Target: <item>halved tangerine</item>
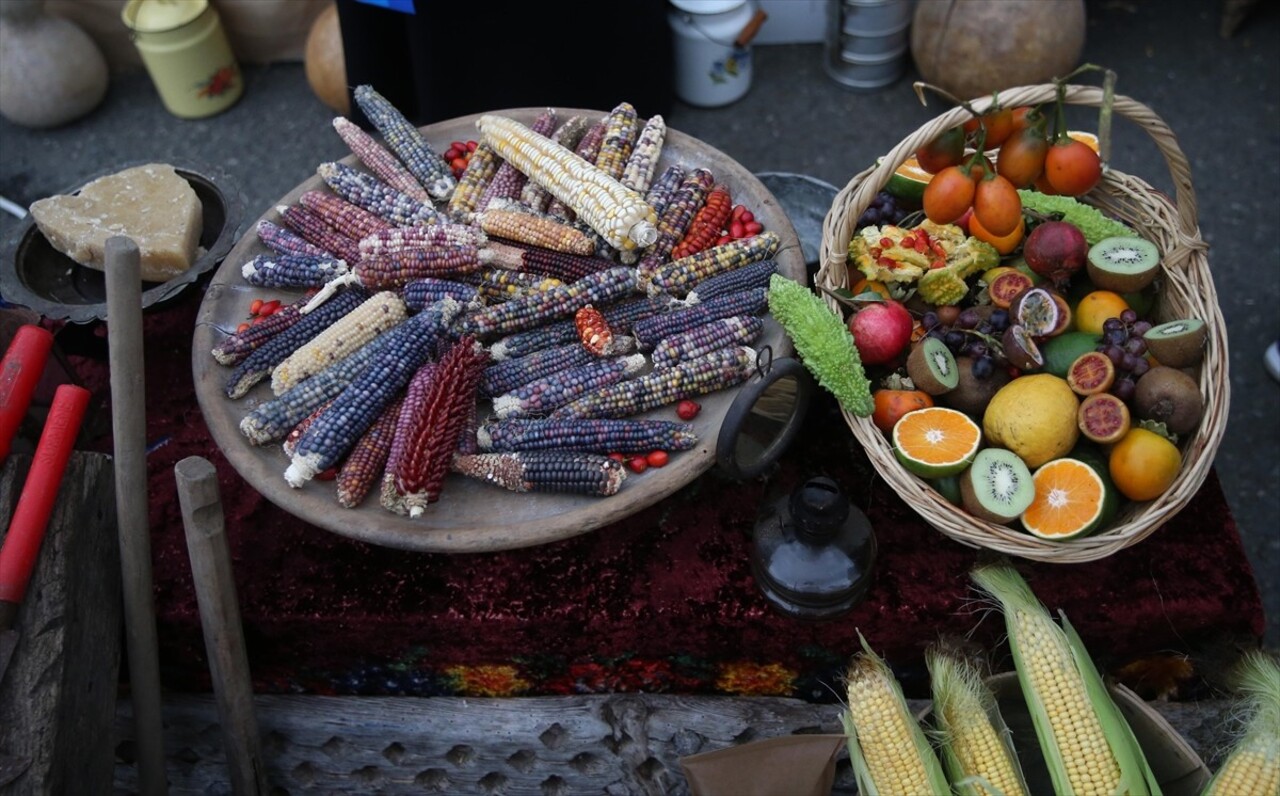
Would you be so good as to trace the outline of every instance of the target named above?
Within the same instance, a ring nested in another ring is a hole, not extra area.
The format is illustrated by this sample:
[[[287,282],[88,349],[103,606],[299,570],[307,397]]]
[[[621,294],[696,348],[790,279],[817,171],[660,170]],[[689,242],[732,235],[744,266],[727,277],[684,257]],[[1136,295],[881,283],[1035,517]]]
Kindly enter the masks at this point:
[[[1060,458],[1044,464],[1033,473],[1035,497],[1021,517],[1022,526],[1030,533],[1040,538],[1059,541],[1080,537],[1091,533],[1102,523],[1107,499],[1107,487],[1098,472],[1082,461],[1071,458]]]
[[[966,414],[953,409],[942,407],[928,407],[904,414],[893,427],[892,443],[895,454],[906,469],[925,478],[933,478],[956,474],[964,470],[973,460],[981,444],[982,432],[978,424]]]

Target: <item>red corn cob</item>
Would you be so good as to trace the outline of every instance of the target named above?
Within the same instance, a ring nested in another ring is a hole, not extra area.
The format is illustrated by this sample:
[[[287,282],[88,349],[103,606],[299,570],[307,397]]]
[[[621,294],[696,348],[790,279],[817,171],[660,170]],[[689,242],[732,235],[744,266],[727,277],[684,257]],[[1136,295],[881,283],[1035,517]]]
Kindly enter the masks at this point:
[[[670,256],[672,260],[681,258],[708,248],[719,238],[732,210],[732,201],[728,189],[722,184],[716,184],[707,195],[704,204],[695,215],[681,240],[671,251]]]
[[[317,190],[305,191],[299,198],[299,203],[313,212],[341,234],[357,240],[391,227],[389,223],[368,211],[334,194]]]
[[[339,232],[327,223],[320,215],[301,205],[280,206],[276,208],[286,226],[302,238],[325,252],[344,260],[350,265],[359,261],[360,257],[357,240]]]
[[[357,442],[338,472],[336,482],[336,491],[339,504],[347,508],[354,508],[362,502],[375,482],[379,479],[386,463],[403,399],[397,399],[382,414]]]
[[[580,309],[575,313],[575,326],[582,344],[590,351],[597,356],[603,356],[610,350],[613,339],[613,335],[602,313],[592,305],[588,304]]]

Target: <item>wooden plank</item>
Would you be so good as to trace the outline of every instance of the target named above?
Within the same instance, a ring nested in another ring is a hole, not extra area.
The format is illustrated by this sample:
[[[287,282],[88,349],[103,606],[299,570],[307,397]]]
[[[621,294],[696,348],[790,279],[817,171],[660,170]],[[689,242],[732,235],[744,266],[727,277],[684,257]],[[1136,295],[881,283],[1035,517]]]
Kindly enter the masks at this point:
[[[75,452],[68,463],[59,494],[16,625],[20,634],[14,657],[0,685],[0,754],[30,759],[32,765],[10,785],[0,788],[0,794],[106,793],[110,790],[115,764],[111,730],[116,712],[120,644],[121,586],[115,530],[115,507],[111,459],[103,454]],[[12,454],[0,474],[0,529],[6,529],[31,458]]]

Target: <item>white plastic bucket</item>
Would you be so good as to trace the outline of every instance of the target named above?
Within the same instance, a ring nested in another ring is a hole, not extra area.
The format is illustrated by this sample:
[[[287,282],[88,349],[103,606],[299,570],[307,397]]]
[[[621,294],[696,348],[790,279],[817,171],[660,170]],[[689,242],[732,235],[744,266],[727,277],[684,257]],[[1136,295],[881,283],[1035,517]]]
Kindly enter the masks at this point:
[[[735,42],[753,20],[756,13],[752,0],[672,0],[668,18],[673,34],[675,92],[679,98],[690,105],[712,107],[727,105],[741,98],[750,88],[752,77],[751,45],[739,46]]]

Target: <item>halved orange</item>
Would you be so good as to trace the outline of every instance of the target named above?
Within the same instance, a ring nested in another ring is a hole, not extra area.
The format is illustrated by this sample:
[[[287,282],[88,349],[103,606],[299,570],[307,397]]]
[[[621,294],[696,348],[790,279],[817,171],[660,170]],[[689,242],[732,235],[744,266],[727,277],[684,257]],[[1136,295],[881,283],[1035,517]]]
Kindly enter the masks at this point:
[[[892,444],[896,456],[906,469],[926,479],[958,474],[971,464],[981,444],[983,432],[976,422],[964,413],[946,407],[927,407],[904,414],[894,426],[892,434]]]
[[[1071,458],[1060,458],[1044,464],[1032,474],[1035,496],[1031,504],[1021,516],[1022,525],[1030,533],[1040,538],[1058,541],[1084,536],[1094,531],[1101,523],[1107,511],[1108,495],[1107,486],[1097,471],[1083,461]]]

